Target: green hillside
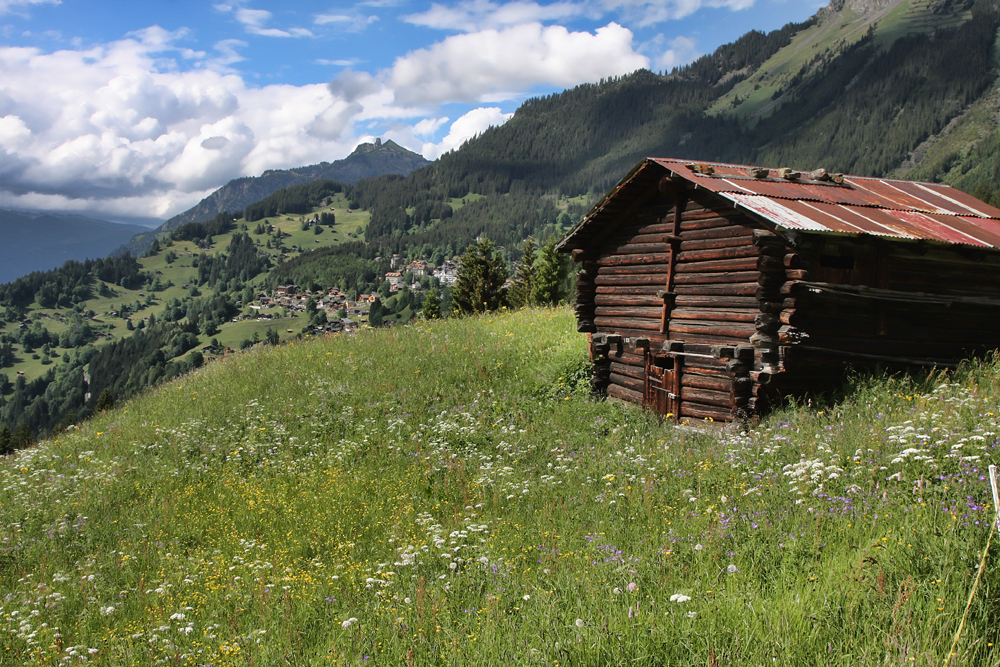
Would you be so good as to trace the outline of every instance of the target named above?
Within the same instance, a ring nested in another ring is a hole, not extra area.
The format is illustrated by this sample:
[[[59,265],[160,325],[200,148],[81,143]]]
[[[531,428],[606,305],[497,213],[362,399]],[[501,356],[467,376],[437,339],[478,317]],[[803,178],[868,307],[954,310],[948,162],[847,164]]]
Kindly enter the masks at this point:
[[[249,222],[224,214],[208,225],[195,224],[158,235],[155,248],[137,261],[128,255],[84,263],[71,263],[50,272],[35,272],[0,287],[0,306],[4,309],[0,324],[0,421],[12,430],[23,421],[35,434],[73,423],[93,410],[104,387],[112,390],[113,397],[124,397],[184,372],[222,354],[272,337],[280,341],[301,336],[313,320],[311,313],[274,304],[262,304],[257,295],[271,292],[276,284],[270,277],[271,270],[317,249],[356,242],[370,219],[367,211],[350,209],[343,193],[329,193],[306,213],[269,215]],[[380,285],[370,282],[388,269],[388,262],[365,262],[365,277],[340,286],[354,294],[374,290]],[[320,219],[326,224],[309,224]]]
[[[1000,366],[994,361],[917,379],[858,380],[841,402],[791,408],[744,431],[679,428],[658,423],[636,408],[587,398],[585,337],[576,333],[569,310],[535,310],[325,339],[232,355],[0,463],[0,653],[3,664],[375,665],[943,665],[955,641],[954,665],[991,665],[999,661],[996,552],[986,465],[994,462],[1000,423]]]
[[[402,178],[389,176],[359,181],[350,191],[350,199],[373,213],[365,240],[400,252],[454,238],[462,245],[483,234],[509,244],[552,224],[546,198],[581,196],[593,202],[644,157],[657,156],[837,171],[861,175],[900,175],[948,181],[969,190],[999,191],[1000,174],[993,170],[996,138],[999,9],[995,0],[854,0],[835,2],[808,21],[765,34],[753,31],[684,67],[663,75],[643,70],[526,102],[505,125],[489,129],[429,166]],[[408,212],[473,193],[483,198],[460,215],[427,226]]]

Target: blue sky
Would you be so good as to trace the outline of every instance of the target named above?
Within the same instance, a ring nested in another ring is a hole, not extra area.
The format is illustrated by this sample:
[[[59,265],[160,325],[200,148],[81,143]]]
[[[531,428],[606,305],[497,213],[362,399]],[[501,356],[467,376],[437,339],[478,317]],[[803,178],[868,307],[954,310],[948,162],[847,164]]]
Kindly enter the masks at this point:
[[[382,136],[433,159],[491,125],[503,123],[525,99],[642,68],[658,71],[685,64],[752,29],[769,30],[810,17],[824,2],[809,0],[474,0],[470,1],[370,0],[359,2],[244,0],[132,0],[0,0],[0,208],[70,209],[113,217],[126,215],[165,218],[184,210],[232,178],[345,157],[358,143]]]

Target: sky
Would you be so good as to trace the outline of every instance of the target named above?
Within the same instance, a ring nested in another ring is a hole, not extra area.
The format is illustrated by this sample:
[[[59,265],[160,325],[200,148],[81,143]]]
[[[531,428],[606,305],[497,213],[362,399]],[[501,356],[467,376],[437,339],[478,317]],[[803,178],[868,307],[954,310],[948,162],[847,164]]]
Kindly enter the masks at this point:
[[[825,3],[820,0],[455,0],[364,0],[357,2],[319,0],[0,0],[0,208],[74,211],[112,219],[135,217],[165,219],[184,211],[233,178],[345,158],[360,143],[382,138],[434,159],[491,126],[503,124],[526,99],[646,68],[660,72],[681,66],[752,29],[767,31],[810,16]]]

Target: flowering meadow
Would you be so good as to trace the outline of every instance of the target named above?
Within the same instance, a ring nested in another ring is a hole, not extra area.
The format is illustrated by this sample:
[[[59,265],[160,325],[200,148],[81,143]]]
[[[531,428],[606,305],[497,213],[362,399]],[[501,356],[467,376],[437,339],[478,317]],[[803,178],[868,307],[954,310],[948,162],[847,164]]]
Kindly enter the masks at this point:
[[[704,665],[943,665],[965,615],[952,665],[1000,664],[999,543],[992,543],[978,589],[968,604],[994,514],[986,470],[1000,441],[1000,361],[979,362],[949,374],[855,380],[845,399],[789,407],[754,425],[696,428],[660,423],[637,407],[589,398],[585,343],[565,308],[445,321],[313,340],[233,355],[0,462],[0,664],[5,665]]]

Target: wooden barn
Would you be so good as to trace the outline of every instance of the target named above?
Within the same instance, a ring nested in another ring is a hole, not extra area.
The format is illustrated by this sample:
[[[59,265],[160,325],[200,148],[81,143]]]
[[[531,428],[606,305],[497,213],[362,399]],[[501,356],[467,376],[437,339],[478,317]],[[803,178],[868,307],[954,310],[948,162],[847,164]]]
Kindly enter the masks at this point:
[[[763,412],[784,397],[828,389],[841,379],[845,366],[953,366],[964,358],[1000,347],[1000,210],[946,185],[777,169],[650,158],[637,165],[561,242],[558,248],[580,262],[576,299],[578,330],[587,333],[595,366],[593,385],[610,396],[645,405],[666,416],[728,420]]]

